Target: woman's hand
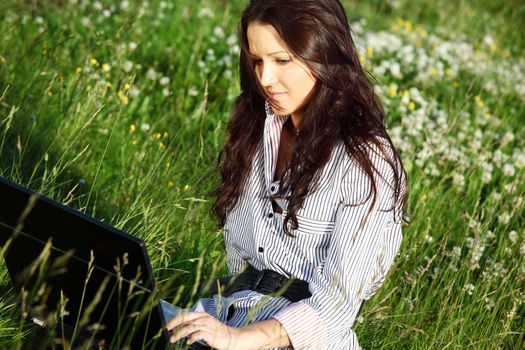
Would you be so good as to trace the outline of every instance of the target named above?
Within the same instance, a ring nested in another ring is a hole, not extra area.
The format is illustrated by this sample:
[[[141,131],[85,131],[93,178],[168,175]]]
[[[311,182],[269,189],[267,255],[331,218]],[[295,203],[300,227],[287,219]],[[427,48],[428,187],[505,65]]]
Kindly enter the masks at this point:
[[[185,312],[174,318],[168,322],[166,328],[171,331],[179,327],[173,334],[170,339],[173,343],[189,335],[187,344],[191,344],[199,340],[205,341],[209,346],[219,350],[238,350],[265,349],[279,347],[287,347],[291,345],[290,340],[286,332],[279,322],[274,319],[270,319],[254,323],[240,328],[230,327],[204,312]]]
[[[241,344],[241,337],[242,333],[241,329],[228,326],[205,312],[186,312],[174,318],[168,322],[166,328],[170,331],[178,327],[170,338],[171,342],[176,342],[184,337],[189,336],[186,344],[191,344],[199,340],[203,340],[211,347],[221,350],[226,350],[247,349],[246,344]]]

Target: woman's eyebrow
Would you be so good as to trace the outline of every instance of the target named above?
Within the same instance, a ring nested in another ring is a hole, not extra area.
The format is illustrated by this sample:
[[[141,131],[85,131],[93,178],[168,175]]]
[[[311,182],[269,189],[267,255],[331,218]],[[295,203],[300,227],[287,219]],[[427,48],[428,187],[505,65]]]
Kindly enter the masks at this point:
[[[289,52],[281,50],[281,51],[274,52],[269,54],[270,56],[273,55],[281,53],[284,53],[289,54]]]
[[[290,53],[286,51],[282,50],[281,51],[277,51],[272,53],[269,53],[268,56],[276,55],[277,54],[284,53],[290,55]],[[249,55],[252,57],[259,57],[259,56],[253,53],[249,52]]]

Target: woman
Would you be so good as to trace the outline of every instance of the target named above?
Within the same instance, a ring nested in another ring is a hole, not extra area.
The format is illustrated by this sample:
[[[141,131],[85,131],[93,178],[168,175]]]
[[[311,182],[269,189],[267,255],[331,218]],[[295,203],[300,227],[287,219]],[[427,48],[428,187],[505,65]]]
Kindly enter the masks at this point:
[[[406,176],[399,157],[385,129],[384,112],[359,62],[344,9],[338,0],[261,0],[249,2],[238,27],[241,41],[240,65],[241,93],[237,100],[228,129],[228,139],[221,155],[221,181],[214,209],[223,227],[230,275],[238,274],[248,268],[242,276],[250,283],[236,282],[222,294],[200,299],[191,311],[174,318],[166,325],[172,332],[172,342],[188,336],[187,344],[201,341],[216,349],[259,349],[292,347],[296,349],[358,349],[359,345],[352,326],[363,302],[374,294],[382,283],[399,248],[402,236],[401,221],[406,201]],[[279,288],[268,287],[275,278],[291,287],[292,293],[267,296]],[[262,269],[270,278],[262,284]]]

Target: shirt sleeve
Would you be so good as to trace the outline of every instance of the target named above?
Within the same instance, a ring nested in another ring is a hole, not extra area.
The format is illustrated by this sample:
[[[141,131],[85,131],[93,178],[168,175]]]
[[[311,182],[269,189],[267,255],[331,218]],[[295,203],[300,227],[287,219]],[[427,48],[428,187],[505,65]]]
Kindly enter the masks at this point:
[[[342,339],[343,335],[351,330],[354,320],[364,299],[369,299],[382,283],[399,249],[402,235],[399,220],[394,221],[394,211],[390,209],[394,206],[393,191],[391,186],[392,172],[390,165],[377,154],[370,156],[380,176],[375,176],[377,192],[376,203],[372,206],[372,195],[367,201],[367,195],[371,186],[364,172],[355,165],[351,165],[342,178],[341,191],[341,205],[335,220],[335,224],[326,258],[316,269],[309,285],[311,297],[288,305],[272,317],[279,321],[287,333],[294,349],[324,349],[330,340]]]

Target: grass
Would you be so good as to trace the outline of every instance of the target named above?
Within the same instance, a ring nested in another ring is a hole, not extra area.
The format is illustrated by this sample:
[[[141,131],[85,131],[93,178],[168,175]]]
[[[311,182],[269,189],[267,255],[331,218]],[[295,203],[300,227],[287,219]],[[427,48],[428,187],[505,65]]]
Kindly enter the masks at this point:
[[[156,277],[161,285],[174,278],[177,284],[186,286],[181,304],[195,301],[195,286],[204,275],[226,273],[222,236],[208,210],[213,199],[207,195],[217,181],[216,158],[225,136],[225,127],[238,86],[235,28],[244,1],[159,1],[118,3],[109,1],[91,2],[24,2],[9,0],[0,5],[0,104],[0,174],[142,238],[147,244]],[[409,210],[414,220],[404,230],[404,239],[397,261],[383,287],[366,305],[355,329],[362,346],[367,349],[498,348],[516,349],[523,346],[525,260],[523,199],[525,188],[522,162],[525,134],[522,124],[525,90],[519,80],[525,73],[522,55],[525,47],[520,20],[525,15],[525,6],[519,1],[480,1],[441,2],[387,1],[344,2],[353,25],[367,69],[373,74],[388,110],[389,126],[407,167],[411,186]],[[20,322],[7,293],[0,298],[0,348],[17,348],[32,328]],[[397,50],[379,49],[379,43],[386,33],[400,39],[404,47],[421,48],[430,65],[411,63]],[[0,265],[1,283],[8,288],[10,284],[5,267]],[[453,47],[448,58],[435,54],[436,48]],[[393,62],[401,64],[401,77],[391,72]],[[163,296],[174,299],[177,290]],[[460,56],[472,49],[464,62]],[[440,73],[440,64],[451,73]],[[428,76],[418,78],[428,68]],[[386,71],[377,70],[384,63]]]

